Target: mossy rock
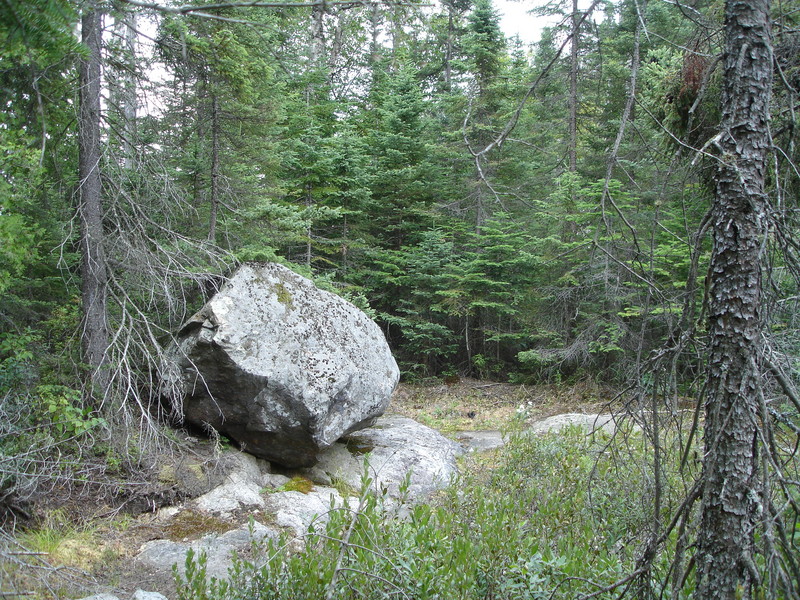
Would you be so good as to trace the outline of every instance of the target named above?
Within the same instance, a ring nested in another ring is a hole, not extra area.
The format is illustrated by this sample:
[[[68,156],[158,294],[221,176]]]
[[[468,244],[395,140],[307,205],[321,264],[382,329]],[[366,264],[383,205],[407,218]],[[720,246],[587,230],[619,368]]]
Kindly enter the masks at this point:
[[[287,482],[275,490],[277,492],[283,492],[294,491],[306,494],[312,491],[315,483],[306,477],[297,475],[293,477]]]
[[[284,283],[277,283],[274,287],[277,299],[281,304],[285,306],[290,310],[294,310],[294,306],[293,299],[291,293],[288,289]]]
[[[211,490],[215,483],[206,471],[203,464],[195,462],[182,462],[177,466],[176,471],[177,483],[182,493],[190,497],[195,497],[203,494]]]
[[[195,510],[185,510],[172,517],[164,529],[167,538],[173,541],[180,541],[186,539],[195,539],[208,534],[219,534],[224,533],[234,528],[232,524],[220,518]]]
[[[157,477],[158,482],[164,485],[172,486],[178,484],[176,473],[175,465],[171,464],[163,464],[159,469]]]
[[[159,467],[157,479],[160,484],[175,489],[179,497],[186,497],[193,498],[201,495],[209,491],[218,483],[222,476],[212,477],[215,473],[207,469],[203,463],[189,459],[185,459],[178,461],[167,461]]]
[[[362,456],[372,452],[375,448],[375,446],[365,442],[356,438],[347,438],[345,441],[345,445],[348,451],[354,456]],[[382,426],[373,426],[373,429],[382,429]]]

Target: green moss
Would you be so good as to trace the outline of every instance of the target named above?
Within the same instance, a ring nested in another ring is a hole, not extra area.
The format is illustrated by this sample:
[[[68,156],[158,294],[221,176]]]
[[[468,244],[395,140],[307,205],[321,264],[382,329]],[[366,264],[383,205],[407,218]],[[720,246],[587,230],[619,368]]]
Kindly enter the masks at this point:
[[[359,440],[354,438],[350,438],[345,441],[346,448],[352,455],[356,456],[368,454],[374,450],[374,445],[366,444]]]
[[[164,464],[159,470],[157,478],[160,483],[167,485],[175,485],[177,482],[177,475],[174,466],[169,464]]]
[[[292,295],[283,283],[279,283],[275,285],[275,290],[276,296],[278,301],[285,306],[290,310],[293,310],[294,308]]]
[[[310,479],[302,476],[294,476],[287,482],[276,490],[277,492],[295,491],[307,494],[313,489],[314,485]]]
[[[223,533],[230,530],[232,527],[228,522],[213,516],[192,510],[187,510],[179,513],[172,518],[170,522],[164,529],[169,540],[177,541],[189,538],[197,538],[210,533]]]

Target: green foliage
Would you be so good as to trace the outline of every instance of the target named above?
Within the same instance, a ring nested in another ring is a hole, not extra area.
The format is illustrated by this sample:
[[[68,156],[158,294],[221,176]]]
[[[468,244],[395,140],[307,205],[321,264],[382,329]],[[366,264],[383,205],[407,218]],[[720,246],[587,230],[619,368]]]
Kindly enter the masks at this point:
[[[207,583],[206,576],[207,555],[204,551],[197,554],[190,548],[187,552],[185,563],[185,572],[181,574],[177,565],[173,565],[173,575],[178,585],[178,600],[211,600],[217,596],[222,597],[228,590],[228,585],[213,579]]]
[[[4,513],[11,508],[39,498],[40,492],[53,486],[87,479],[86,464],[81,445],[88,445],[104,427],[105,421],[80,406],[81,394],[73,389],[57,385],[40,385],[34,388],[29,380],[23,385],[0,391],[0,513]],[[54,531],[55,544],[64,536]],[[49,536],[45,527],[41,535]]]
[[[114,183],[120,170],[109,161],[107,179],[126,200],[110,202],[109,230],[134,201],[154,218],[138,248],[153,246],[164,259],[192,263],[188,271],[225,269],[189,247],[209,239],[211,219],[218,221],[213,239],[238,261],[287,261],[357,302],[380,321],[407,377],[425,377],[446,372],[483,377],[569,377],[581,369],[606,378],[623,377],[627,358],[669,339],[689,294],[699,302],[698,286],[689,284],[691,233],[705,210],[704,193],[691,178],[665,186],[654,182],[672,167],[654,150],[666,147],[660,127],[640,115],[636,123],[637,139],[625,138],[613,177],[606,183],[605,150],[612,144],[625,95],[635,15],[630,6],[608,5],[608,20],[587,21],[581,32],[578,172],[567,172],[563,163],[568,65],[564,56],[539,78],[556,53],[561,30],[547,32],[531,53],[506,44],[492,3],[448,2],[432,17],[403,9],[375,15],[377,27],[392,25],[391,48],[371,31],[365,8],[325,14],[322,33],[335,41],[327,57],[312,64],[306,15],[255,8],[232,8],[229,22],[167,15],[160,19],[157,53],[175,78],[154,88],[165,109],[139,120],[133,141],[146,166]],[[37,73],[35,81],[52,87],[40,107],[23,52],[13,51],[16,68],[2,73],[7,89],[17,89],[3,122],[8,124],[0,157],[6,192],[0,212],[0,288],[8,292],[5,311],[12,323],[46,292],[30,289],[45,265],[55,276],[53,247],[70,208],[50,191],[72,189],[64,156],[52,170],[39,142],[52,149],[53,123],[68,133],[57,148],[74,163],[75,152],[61,93],[70,62]],[[640,85],[642,106],[656,114],[683,67],[682,44],[656,41],[690,33],[674,10],[647,6],[655,35],[646,45]],[[166,329],[172,328],[162,303],[197,295],[187,287],[156,300],[134,268],[119,276],[122,288]],[[53,16],[49,25],[27,10],[27,29],[59,28],[76,17],[54,0],[36,0],[35,7]],[[519,120],[510,138],[479,159],[481,174],[463,139],[476,151],[495,138],[512,116]],[[28,38],[37,66],[55,55],[43,36]],[[67,361],[47,360],[48,383],[77,387],[57,372]],[[517,113],[520,98],[534,79],[538,90]],[[72,243],[62,246],[65,266],[76,266]],[[42,323],[51,307],[37,306],[29,324]],[[211,199],[212,161],[218,160],[217,198]],[[129,260],[122,237],[113,261]],[[181,239],[164,240],[162,225]],[[123,134],[114,120],[110,139]],[[253,29],[236,19],[263,24]]]
[[[73,515],[63,509],[53,509],[45,511],[36,526],[25,531],[19,538],[24,547],[33,552],[39,552],[46,555],[51,563],[66,568],[90,569],[99,557],[99,551],[97,550],[96,525],[84,523],[77,523]]]
[[[36,388],[37,394],[55,434],[56,439],[67,439],[85,434],[92,430],[104,425],[105,421],[92,412],[89,407],[82,407],[80,391],[57,385],[41,385]]]
[[[37,165],[36,151],[26,147],[27,140],[22,136],[10,133],[4,136],[0,151],[0,293],[5,292],[16,277],[20,276],[26,267],[38,259],[38,238],[40,237],[38,229],[24,213],[19,206],[30,202],[30,197],[42,172]]]
[[[31,347],[39,339],[39,335],[29,328],[19,333],[6,332],[0,333],[0,394],[6,394],[23,390],[35,379],[34,359],[34,353]]]
[[[4,0],[0,5],[0,36],[4,41],[4,54],[23,53],[25,48],[34,48],[46,52],[52,52],[52,56],[70,46],[73,50],[77,48],[77,42],[73,39],[71,28],[77,19],[72,4],[65,0]]]
[[[459,481],[434,503],[409,506],[406,517],[393,519],[384,514],[380,498],[369,495],[360,510],[332,508],[328,525],[313,527],[303,538],[305,550],[286,554],[284,538],[258,551],[256,560],[236,559],[229,582],[206,579],[204,557],[187,556],[186,575],[177,577],[179,597],[187,600],[260,599],[324,598],[336,573],[334,597],[343,599],[397,596],[424,599],[441,598],[443,589],[449,598],[571,599],[611,584],[634,568],[637,544],[647,537],[650,520],[643,497],[650,493],[649,472],[638,468],[642,453],[628,457],[636,468],[620,469],[613,457],[600,451],[605,440],[594,442],[578,430],[568,430],[557,436],[540,437],[517,433],[497,456],[483,458],[488,464],[473,464]]]
[[[468,29],[463,41],[465,53],[468,57],[469,68],[475,73],[481,92],[486,91],[490,81],[499,73],[504,56],[505,40],[499,24],[500,19],[492,4],[491,0],[477,0],[468,18]]]

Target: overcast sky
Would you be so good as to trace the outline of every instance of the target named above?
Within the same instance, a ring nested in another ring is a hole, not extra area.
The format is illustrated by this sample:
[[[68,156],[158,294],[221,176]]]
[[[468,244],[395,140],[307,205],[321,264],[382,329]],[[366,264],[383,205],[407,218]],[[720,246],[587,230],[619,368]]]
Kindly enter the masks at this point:
[[[497,11],[502,15],[501,26],[507,37],[518,35],[524,43],[538,42],[543,27],[555,23],[555,18],[548,18],[532,15],[527,12],[533,8],[545,4],[547,0],[523,0],[519,1],[505,0],[494,0],[494,5]]]

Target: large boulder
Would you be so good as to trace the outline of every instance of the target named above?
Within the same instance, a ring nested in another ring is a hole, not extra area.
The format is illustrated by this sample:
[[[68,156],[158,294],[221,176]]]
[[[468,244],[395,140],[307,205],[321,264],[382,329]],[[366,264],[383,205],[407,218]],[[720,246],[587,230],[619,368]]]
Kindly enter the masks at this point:
[[[224,287],[178,331],[175,345],[169,349],[164,382],[177,393],[186,422],[206,428],[211,427],[238,442],[248,452],[291,468],[315,464],[319,452],[343,436],[370,425],[386,408],[400,375],[382,331],[367,315],[342,298],[316,288],[312,282],[277,264],[242,265]]]

